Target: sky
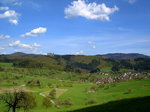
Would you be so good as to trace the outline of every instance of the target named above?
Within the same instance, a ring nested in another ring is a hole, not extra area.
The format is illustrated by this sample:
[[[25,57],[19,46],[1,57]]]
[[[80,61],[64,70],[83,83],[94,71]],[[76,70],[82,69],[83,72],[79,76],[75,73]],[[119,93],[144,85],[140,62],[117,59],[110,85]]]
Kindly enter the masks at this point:
[[[139,53],[143,54],[150,55],[150,0],[0,0],[0,54],[8,54],[16,52],[32,53],[39,54],[45,54],[49,53],[60,54],[91,55],[111,53]]]

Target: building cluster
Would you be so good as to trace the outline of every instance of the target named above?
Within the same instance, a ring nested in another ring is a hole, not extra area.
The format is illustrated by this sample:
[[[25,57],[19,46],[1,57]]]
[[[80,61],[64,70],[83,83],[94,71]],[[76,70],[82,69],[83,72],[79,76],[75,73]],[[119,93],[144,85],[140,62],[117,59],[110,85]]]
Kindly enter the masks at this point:
[[[123,81],[134,80],[138,80],[146,78],[150,78],[150,73],[143,74],[141,73],[134,73],[128,72],[130,73],[124,73],[117,76],[113,76],[108,73],[105,74],[104,72],[103,75],[107,75],[109,77],[102,77],[98,78],[95,82],[97,84],[106,84],[118,82]]]

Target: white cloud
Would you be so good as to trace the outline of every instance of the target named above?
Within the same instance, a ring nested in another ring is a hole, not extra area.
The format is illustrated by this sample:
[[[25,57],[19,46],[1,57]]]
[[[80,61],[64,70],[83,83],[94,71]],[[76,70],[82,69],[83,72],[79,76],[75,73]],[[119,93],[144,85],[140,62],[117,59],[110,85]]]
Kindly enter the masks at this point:
[[[21,6],[22,4],[22,2],[16,2],[12,4],[15,6]]]
[[[21,4],[23,3],[19,1],[21,0],[3,0],[0,2],[6,5],[19,6],[23,5]]]
[[[18,24],[18,21],[15,19],[10,19],[9,22],[16,25]]]
[[[38,54],[45,55],[49,55],[46,53],[41,52]]]
[[[9,22],[16,25],[18,24],[18,20],[19,14],[13,10],[8,10],[4,12],[5,13],[0,14],[0,19],[7,18],[8,18]]]
[[[16,0],[3,0],[0,2],[5,3],[10,3],[18,1]]]
[[[9,44],[9,47],[12,47],[16,49],[16,48],[23,49],[21,48],[33,51],[37,50],[38,47],[40,47],[40,45],[36,43],[32,44],[33,45],[23,44],[18,40],[18,41],[13,42]]]
[[[22,52],[17,49],[15,49],[14,52]]]
[[[92,45],[94,46],[91,48],[96,49],[96,45]]]
[[[74,53],[74,55],[80,55],[84,54],[84,51],[81,51]]]
[[[128,0],[128,3],[132,4],[136,2],[136,0]]]
[[[0,47],[0,50],[4,50],[5,48]]]
[[[36,37],[44,33],[46,33],[47,29],[48,28],[40,27],[35,29],[34,29],[29,32],[26,33],[20,36],[24,37]]]
[[[17,13],[13,10],[9,10],[7,11],[2,14],[0,14],[0,18],[12,18],[17,17]]]
[[[35,43],[31,46],[34,47],[40,47],[40,45],[36,43]]]
[[[0,35],[0,39],[7,39],[11,37],[8,35]]]
[[[92,48],[95,49],[96,49],[96,45],[95,42],[92,41],[88,41],[88,44],[92,45]]]
[[[116,6],[112,7],[114,8],[107,7],[104,3],[100,4],[95,3],[95,2],[87,4],[85,0],[76,0],[78,1],[73,1],[66,9],[65,7],[65,11],[64,11],[66,15],[65,18],[69,18],[81,16],[81,17],[85,17],[87,19],[93,19],[98,20],[109,21],[110,19],[109,15],[119,10],[120,9]]]
[[[0,52],[1,56],[2,55],[8,54],[5,52]]]
[[[0,10],[8,10],[10,8],[8,7],[0,7]]]

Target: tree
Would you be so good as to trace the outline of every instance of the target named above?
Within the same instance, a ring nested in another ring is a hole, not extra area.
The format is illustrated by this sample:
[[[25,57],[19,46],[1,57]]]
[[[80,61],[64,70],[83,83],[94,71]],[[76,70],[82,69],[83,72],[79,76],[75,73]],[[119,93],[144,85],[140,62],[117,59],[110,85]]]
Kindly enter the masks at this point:
[[[25,112],[26,110],[27,112],[27,110],[36,106],[35,97],[30,93],[26,93],[25,91],[21,90],[14,89],[13,93],[7,91],[6,93],[0,96],[0,101],[2,101],[8,109],[7,111],[10,112],[8,111],[12,110],[12,112],[16,112],[17,109],[23,108]]]
[[[132,69],[133,67],[132,62],[131,64],[130,60],[121,60],[120,62],[121,68]]]
[[[33,79],[33,80],[28,81],[26,85],[29,86],[34,86],[41,87],[42,85],[41,81],[37,79]]]
[[[135,63],[136,62],[134,66],[134,69],[138,71],[149,71],[150,69],[150,58],[145,58],[147,59],[141,58],[137,58],[139,59],[135,59]]]
[[[55,99],[56,97],[56,89],[53,89],[49,94],[49,96],[51,99]]]
[[[96,73],[100,72],[100,69],[98,68],[91,70],[90,73]]]
[[[23,108],[25,112],[26,111],[27,112],[28,110],[34,108],[36,106],[36,102],[35,98],[32,93],[27,92],[29,93],[25,92],[23,99],[21,100],[19,106]]]
[[[111,70],[114,72],[118,72],[120,69],[118,65],[114,65]]]
[[[94,58],[91,62],[91,63],[88,64],[88,68],[91,70],[93,70],[97,68],[100,64],[100,61],[98,61],[95,59]]]
[[[43,106],[45,106],[47,108],[52,106],[52,103],[49,97],[44,97],[43,102]]]
[[[1,65],[0,67],[0,71],[4,71],[4,69]]]
[[[43,63],[42,64],[39,60],[30,58],[21,58],[23,59],[19,60],[13,62],[13,66],[18,67],[32,68],[42,68],[44,66]]]

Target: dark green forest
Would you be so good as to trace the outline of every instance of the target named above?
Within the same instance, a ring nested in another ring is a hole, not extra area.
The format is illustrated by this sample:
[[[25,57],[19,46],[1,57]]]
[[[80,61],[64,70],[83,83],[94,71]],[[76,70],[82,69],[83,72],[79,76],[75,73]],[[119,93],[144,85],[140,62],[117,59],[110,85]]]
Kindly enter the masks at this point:
[[[41,55],[33,55],[35,56],[27,55],[16,56],[8,55],[1,55],[0,58],[0,62],[10,63],[14,63],[13,64],[14,67],[25,68],[46,68],[51,70],[62,71],[77,73],[92,73],[103,72],[103,69],[109,68],[110,70],[108,71],[113,72],[121,72],[123,69],[128,71],[141,72],[146,72],[150,71],[150,58],[145,58],[127,59],[108,59],[97,56],[88,56],[78,55],[80,56],[72,55],[45,55],[47,56]]]

